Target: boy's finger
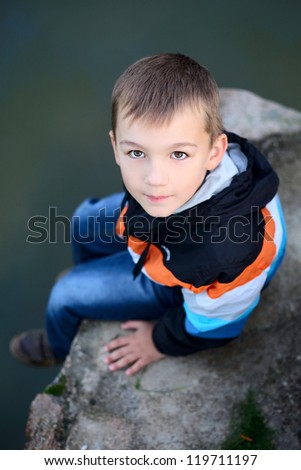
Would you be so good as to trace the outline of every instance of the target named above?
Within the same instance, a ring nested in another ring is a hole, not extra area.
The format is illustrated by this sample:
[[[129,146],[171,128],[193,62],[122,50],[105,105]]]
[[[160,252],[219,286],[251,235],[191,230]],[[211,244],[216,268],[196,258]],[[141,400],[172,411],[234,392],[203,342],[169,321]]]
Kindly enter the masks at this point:
[[[121,336],[116,339],[104,345],[104,350],[107,352],[109,352],[115,349],[126,345],[127,343],[128,345],[128,336]]]
[[[131,353],[127,347],[128,346],[126,346],[115,349],[109,355],[104,358],[104,362],[107,364],[114,362],[123,357]]]
[[[112,363],[108,365],[109,370],[112,371],[116,371],[125,367],[133,363],[136,359],[136,357],[131,354],[128,354],[117,361]]]
[[[147,364],[142,360],[144,359],[138,359],[131,367],[126,370],[126,375],[134,375],[142,369]]]

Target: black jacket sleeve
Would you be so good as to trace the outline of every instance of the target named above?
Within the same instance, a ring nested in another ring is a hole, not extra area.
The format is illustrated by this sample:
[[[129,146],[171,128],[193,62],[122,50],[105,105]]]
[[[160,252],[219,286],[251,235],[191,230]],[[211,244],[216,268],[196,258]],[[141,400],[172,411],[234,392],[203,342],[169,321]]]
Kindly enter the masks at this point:
[[[173,356],[184,356],[203,350],[222,346],[235,338],[203,338],[191,335],[185,330],[185,311],[183,305],[167,310],[165,314],[159,319],[154,328],[153,333],[153,340],[156,347],[162,354]]]

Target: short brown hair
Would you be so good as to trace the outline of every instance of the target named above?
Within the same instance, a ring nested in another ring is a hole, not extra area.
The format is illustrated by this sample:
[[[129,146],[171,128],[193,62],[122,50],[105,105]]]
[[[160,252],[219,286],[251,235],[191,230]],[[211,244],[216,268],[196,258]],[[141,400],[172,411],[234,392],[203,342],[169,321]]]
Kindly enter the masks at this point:
[[[180,109],[187,104],[197,107],[200,103],[205,114],[205,130],[209,133],[212,143],[223,131],[223,127],[220,112],[220,103],[218,87],[214,79],[206,68],[187,56],[180,54],[168,53],[146,57],[139,60],[126,69],[116,82],[112,94],[112,129],[115,135],[118,113],[121,109],[125,111],[125,117],[132,116],[133,119],[144,118],[158,124],[170,119],[176,110]]]

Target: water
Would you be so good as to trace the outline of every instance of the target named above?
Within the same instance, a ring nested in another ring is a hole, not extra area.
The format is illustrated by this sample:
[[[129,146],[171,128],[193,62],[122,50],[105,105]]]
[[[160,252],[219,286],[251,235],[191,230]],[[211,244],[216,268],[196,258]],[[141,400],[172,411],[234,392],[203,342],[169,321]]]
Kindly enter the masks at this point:
[[[0,362],[1,372],[1,449],[22,449],[24,445],[24,431],[30,402],[56,375],[59,369],[37,370],[22,366],[9,356],[8,343],[11,336],[24,329],[43,326],[46,302],[56,274],[71,263],[70,245],[64,242],[64,224],[57,224],[57,243],[28,244],[27,220],[34,215],[48,216],[49,207],[57,207],[57,214],[70,217],[75,207],[87,196],[101,196],[121,189],[121,180],[113,159],[108,136],[110,125],[110,94],[115,79],[132,62],[144,56],[160,52],[182,52],[198,60],[211,70],[220,86],[243,88],[301,111],[301,55],[300,2],[231,0],[213,2],[198,0],[177,1],[173,0],[93,1],[52,1],[2,0],[0,36],[1,52],[0,94],[1,98],[1,128],[0,151],[2,167],[1,176],[1,280],[2,318]]]

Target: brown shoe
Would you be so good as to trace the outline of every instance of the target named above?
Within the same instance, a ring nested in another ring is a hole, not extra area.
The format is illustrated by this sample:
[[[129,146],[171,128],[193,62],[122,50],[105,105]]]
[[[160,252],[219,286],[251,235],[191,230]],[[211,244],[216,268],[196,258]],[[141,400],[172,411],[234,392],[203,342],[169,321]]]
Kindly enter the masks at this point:
[[[55,356],[52,351],[48,341],[46,331],[43,329],[36,329],[38,330],[26,331],[12,338],[9,347],[12,356],[24,364],[35,367],[51,367],[62,363],[64,359]]]

